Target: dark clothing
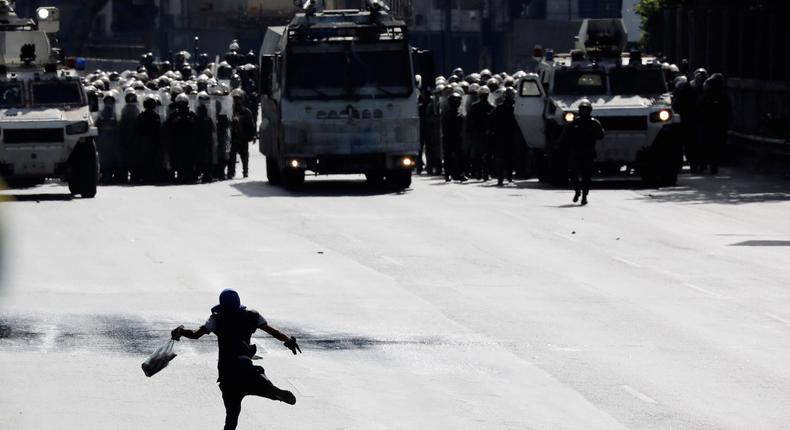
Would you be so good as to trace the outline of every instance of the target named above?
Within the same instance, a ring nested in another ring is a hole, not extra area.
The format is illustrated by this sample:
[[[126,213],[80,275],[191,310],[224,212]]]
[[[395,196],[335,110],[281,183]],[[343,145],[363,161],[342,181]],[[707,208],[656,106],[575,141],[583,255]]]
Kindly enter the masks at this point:
[[[198,173],[202,175],[204,181],[211,181],[213,174],[214,146],[214,136],[216,129],[214,122],[209,116],[198,116],[196,122],[196,127],[197,165]]]
[[[243,398],[248,395],[254,395],[276,400],[280,400],[279,394],[283,392],[271,383],[266,376],[263,367],[253,365],[252,358],[257,350],[251,344],[251,336],[258,329],[266,326],[267,322],[257,311],[242,309],[230,312],[222,311],[213,313],[204,326],[209,331],[214,333],[218,337],[219,356],[218,361],[219,385],[221,389],[226,410],[225,430],[232,430],[236,428]]]
[[[458,108],[448,105],[446,109],[442,112],[442,147],[444,155],[444,163],[445,177],[448,181],[452,178],[459,179],[462,173],[460,170],[462,164],[461,155],[461,135],[463,124],[463,119],[460,114]]]
[[[127,103],[122,110],[119,124],[121,153],[122,159],[119,168],[119,174],[124,177],[131,172],[131,180],[135,182],[139,181],[141,174],[141,161],[142,151],[135,135],[136,122],[140,112],[139,106],[135,103]]]
[[[701,124],[703,131],[701,135],[700,148],[700,157],[699,162],[702,169],[709,167],[712,173],[716,173],[721,156],[722,149],[726,143],[728,130],[733,120],[732,106],[728,96],[724,90],[709,90],[704,93],[701,102]]]
[[[167,158],[161,140],[162,128],[161,119],[157,112],[153,110],[146,110],[137,117],[135,124],[135,135],[137,144],[142,153],[141,158],[141,168],[143,179],[148,182],[157,182],[163,180],[167,169]]]
[[[679,139],[686,157],[689,161],[696,160],[695,148],[694,143],[695,137],[694,118],[697,102],[695,93],[688,83],[682,83],[676,87],[673,96],[672,106],[674,111],[680,116],[680,122],[677,129]]]
[[[506,100],[489,114],[489,128],[491,132],[491,139],[490,144],[496,161],[495,166],[499,184],[501,184],[506,177],[511,182],[513,172],[516,134],[518,126],[514,114],[514,104],[512,100]]]
[[[176,110],[166,121],[165,125],[170,146],[170,155],[172,166],[176,173],[179,182],[184,182],[193,181],[195,177],[196,137],[196,131],[197,117],[193,112]]]
[[[570,179],[576,193],[581,193],[586,197],[589,192],[593,170],[593,165],[596,154],[595,146],[598,140],[604,139],[604,131],[599,121],[591,117],[580,117],[569,125],[566,126],[561,137],[561,142],[567,149],[569,156],[568,164],[571,172]]]
[[[235,174],[237,159],[237,154],[240,156],[244,175],[248,175],[249,157],[249,142],[253,140],[256,132],[255,125],[252,114],[248,108],[242,106],[238,107],[234,107],[234,115],[231,124],[231,145],[230,158],[228,164],[228,176],[232,178]]]
[[[96,141],[100,161],[101,171],[101,179],[103,183],[110,182],[116,174],[120,164],[120,137],[119,124],[113,109],[109,108],[102,111],[96,123],[98,134]]]
[[[492,112],[494,108],[488,101],[487,97],[479,100],[472,105],[467,115],[467,128],[470,134],[471,142],[472,169],[479,178],[487,178],[491,168],[491,155],[488,146],[488,115]]]
[[[229,138],[230,134],[230,120],[226,114],[219,114],[217,121],[217,149],[216,158],[217,162],[215,168],[214,177],[221,179],[225,179],[226,175],[225,170],[228,165],[230,146]]]

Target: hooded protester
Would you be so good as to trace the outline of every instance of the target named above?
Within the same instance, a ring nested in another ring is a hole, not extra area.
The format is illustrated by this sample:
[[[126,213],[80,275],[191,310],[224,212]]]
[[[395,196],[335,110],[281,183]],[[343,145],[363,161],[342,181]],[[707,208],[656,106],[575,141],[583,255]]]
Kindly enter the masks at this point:
[[[226,411],[225,430],[234,430],[237,426],[243,398],[250,395],[263,397],[293,405],[297,402],[293,393],[276,387],[267,377],[263,367],[254,365],[253,361],[256,357],[257,347],[251,343],[251,337],[259,328],[279,340],[295,355],[302,352],[294,336],[289,337],[268,324],[267,320],[256,311],[248,309],[242,305],[238,293],[230,288],[220,293],[219,304],[211,308],[211,315],[204,325],[195,331],[179,326],[170,333],[175,341],[182,337],[197,339],[207,334],[213,333],[217,336],[219,353],[218,362],[219,385]]]

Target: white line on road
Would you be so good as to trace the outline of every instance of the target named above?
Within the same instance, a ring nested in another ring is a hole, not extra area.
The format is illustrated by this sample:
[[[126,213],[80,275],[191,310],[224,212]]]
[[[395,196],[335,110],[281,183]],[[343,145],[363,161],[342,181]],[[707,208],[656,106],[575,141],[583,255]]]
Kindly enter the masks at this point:
[[[788,325],[790,325],[790,321],[786,319],[782,318],[771,313],[765,313],[766,316],[774,320],[782,323]]]
[[[658,402],[650,397],[642,393],[627,385],[623,385],[619,387],[629,394],[638,399],[646,403],[657,404]]]
[[[626,259],[620,257],[614,256],[613,259],[620,262],[631,266],[637,268],[641,268],[642,266],[636,263]]]
[[[697,291],[712,297],[720,299],[729,299],[729,297],[720,294],[697,286],[689,283],[684,283],[682,284],[688,288],[689,288]]]

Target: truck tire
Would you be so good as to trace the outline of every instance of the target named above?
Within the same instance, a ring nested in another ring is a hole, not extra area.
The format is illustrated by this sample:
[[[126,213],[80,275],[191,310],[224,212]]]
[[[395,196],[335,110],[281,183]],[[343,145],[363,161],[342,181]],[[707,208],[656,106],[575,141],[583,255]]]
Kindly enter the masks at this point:
[[[280,171],[275,158],[268,156],[266,158],[266,163],[267,179],[270,184],[274,185],[278,185],[282,182],[282,178],[280,174]]]
[[[394,171],[390,171],[386,176],[386,183],[390,188],[400,190],[406,189],[410,187],[412,182],[412,172],[408,170],[396,170]]]
[[[93,141],[80,142],[75,148],[70,158],[71,168],[71,176],[68,183],[71,194],[75,195],[79,195],[83,198],[95,198],[97,191],[97,187],[99,179],[99,163],[95,145]]]
[[[300,169],[287,169],[279,171],[283,186],[288,189],[297,189],[303,186],[305,181],[305,171]]]

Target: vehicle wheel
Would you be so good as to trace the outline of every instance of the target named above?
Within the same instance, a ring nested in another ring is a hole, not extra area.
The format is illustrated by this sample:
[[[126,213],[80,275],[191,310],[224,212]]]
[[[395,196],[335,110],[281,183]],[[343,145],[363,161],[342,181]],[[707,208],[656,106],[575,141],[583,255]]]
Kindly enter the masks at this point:
[[[274,185],[278,185],[282,182],[282,178],[280,174],[280,171],[277,165],[276,159],[273,157],[266,157],[266,161],[267,179],[270,184]]]
[[[291,189],[295,189],[299,188],[304,185],[305,179],[305,171],[303,170],[285,169],[284,171],[280,171],[280,176],[283,184],[286,188]]]
[[[75,148],[71,156],[71,176],[69,179],[69,190],[74,195],[79,195],[83,198],[94,198],[97,192],[97,187],[99,179],[99,163],[94,141],[89,141],[78,144]]]
[[[410,187],[412,182],[412,172],[408,170],[407,171],[397,170],[388,173],[386,177],[386,182],[391,188],[401,190],[406,189]]]
[[[383,185],[384,183],[384,175],[380,173],[365,173],[365,175],[368,185],[374,186],[375,187],[379,187]]]

